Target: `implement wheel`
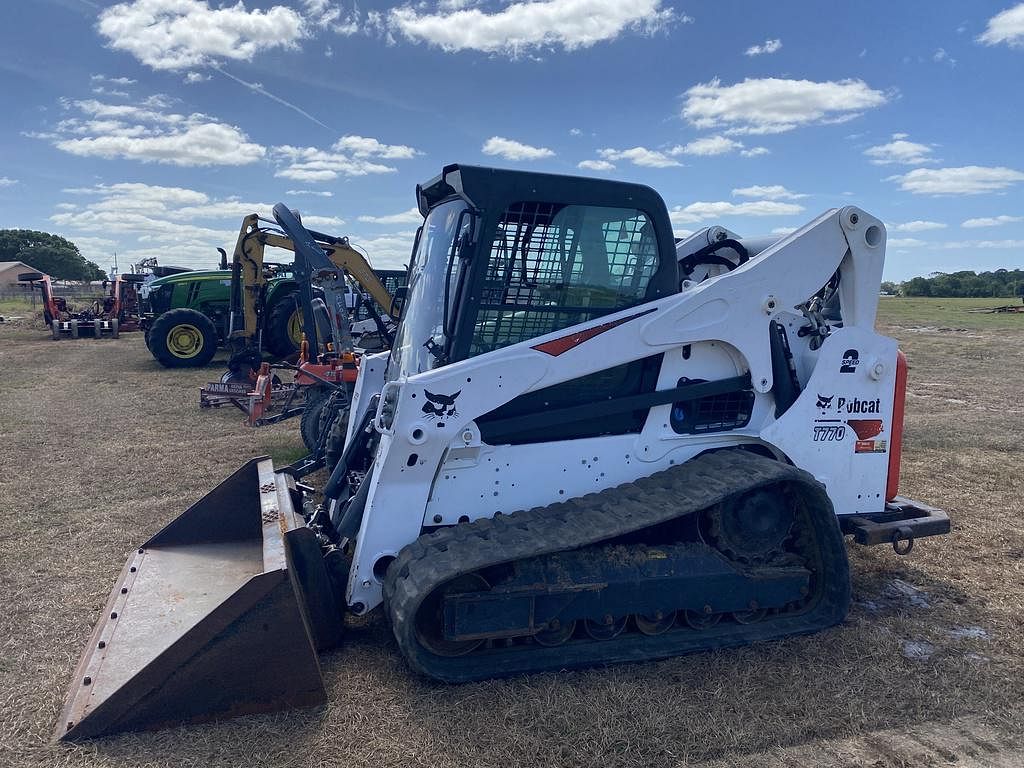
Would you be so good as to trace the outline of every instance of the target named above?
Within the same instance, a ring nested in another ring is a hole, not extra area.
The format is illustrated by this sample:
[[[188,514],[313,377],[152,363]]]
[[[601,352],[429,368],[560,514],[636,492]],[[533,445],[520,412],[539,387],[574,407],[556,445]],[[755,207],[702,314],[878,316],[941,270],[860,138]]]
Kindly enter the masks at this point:
[[[158,317],[151,327],[149,337],[151,354],[163,365],[170,368],[199,367],[208,364],[216,352],[217,346],[217,335],[215,326],[210,319],[198,311],[186,308],[178,308],[166,312]]]
[[[60,340],[61,336],[60,321],[55,319],[51,323],[51,328],[52,336],[53,340]]]

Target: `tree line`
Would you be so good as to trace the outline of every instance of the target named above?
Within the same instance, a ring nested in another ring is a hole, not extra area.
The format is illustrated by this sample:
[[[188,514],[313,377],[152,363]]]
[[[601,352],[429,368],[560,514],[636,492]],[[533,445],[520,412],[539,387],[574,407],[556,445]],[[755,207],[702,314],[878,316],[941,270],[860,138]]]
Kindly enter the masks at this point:
[[[935,272],[926,277],[916,277],[901,283],[887,281],[882,283],[881,290],[886,293],[907,296],[958,297],[988,297],[1007,298],[1024,296],[1024,269],[998,269],[991,272],[960,271],[952,273]]]
[[[0,261],[21,261],[54,279],[90,281],[107,279],[107,275],[97,264],[84,258],[76,245],[72,242],[58,235],[39,231],[20,229],[0,229]]]

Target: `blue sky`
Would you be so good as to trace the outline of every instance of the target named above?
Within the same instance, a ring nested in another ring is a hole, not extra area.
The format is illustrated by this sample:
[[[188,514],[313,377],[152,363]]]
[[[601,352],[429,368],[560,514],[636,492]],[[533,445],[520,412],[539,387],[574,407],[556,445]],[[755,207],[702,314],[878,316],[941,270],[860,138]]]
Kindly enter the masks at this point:
[[[633,180],[649,184],[663,194],[679,233],[718,223],[746,235],[788,231],[828,208],[856,203],[890,226],[886,278],[899,280],[936,271],[1024,266],[1024,2],[949,2],[944,3],[672,2],[665,0],[430,0],[413,4],[292,0],[228,2],[213,0],[34,0],[7,4],[0,72],[5,108],[0,117],[0,226],[41,229],[66,235],[103,268],[156,254],[165,265],[213,266],[218,245],[231,247],[243,215],[284,200],[319,230],[348,235],[382,268],[406,261],[417,219],[412,213],[414,186],[453,161]]]

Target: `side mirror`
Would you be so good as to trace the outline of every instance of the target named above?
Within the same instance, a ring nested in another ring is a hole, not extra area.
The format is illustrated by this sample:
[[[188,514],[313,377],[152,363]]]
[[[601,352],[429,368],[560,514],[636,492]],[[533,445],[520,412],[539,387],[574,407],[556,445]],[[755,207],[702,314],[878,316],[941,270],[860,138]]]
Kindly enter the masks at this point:
[[[393,318],[400,318],[404,312],[404,308],[408,293],[408,286],[402,286],[395,289],[389,309],[388,314]]]
[[[221,257],[220,262],[220,270],[228,270],[228,263],[226,251],[222,248],[216,248],[219,252]]]

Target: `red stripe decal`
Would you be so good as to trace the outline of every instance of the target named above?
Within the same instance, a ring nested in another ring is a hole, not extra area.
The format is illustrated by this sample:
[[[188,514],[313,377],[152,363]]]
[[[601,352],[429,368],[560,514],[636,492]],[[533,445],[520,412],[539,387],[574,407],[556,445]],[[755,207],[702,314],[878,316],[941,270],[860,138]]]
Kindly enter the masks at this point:
[[[556,339],[533,346],[533,349],[546,353],[552,356],[558,356],[571,349],[603,333],[627,322],[656,311],[656,307],[624,318],[596,326]]]
[[[905,400],[907,383],[907,362],[906,357],[902,350],[898,350],[895,383],[894,401],[886,492],[886,501],[891,501],[897,496],[900,478],[901,460],[902,436],[904,424]]]

